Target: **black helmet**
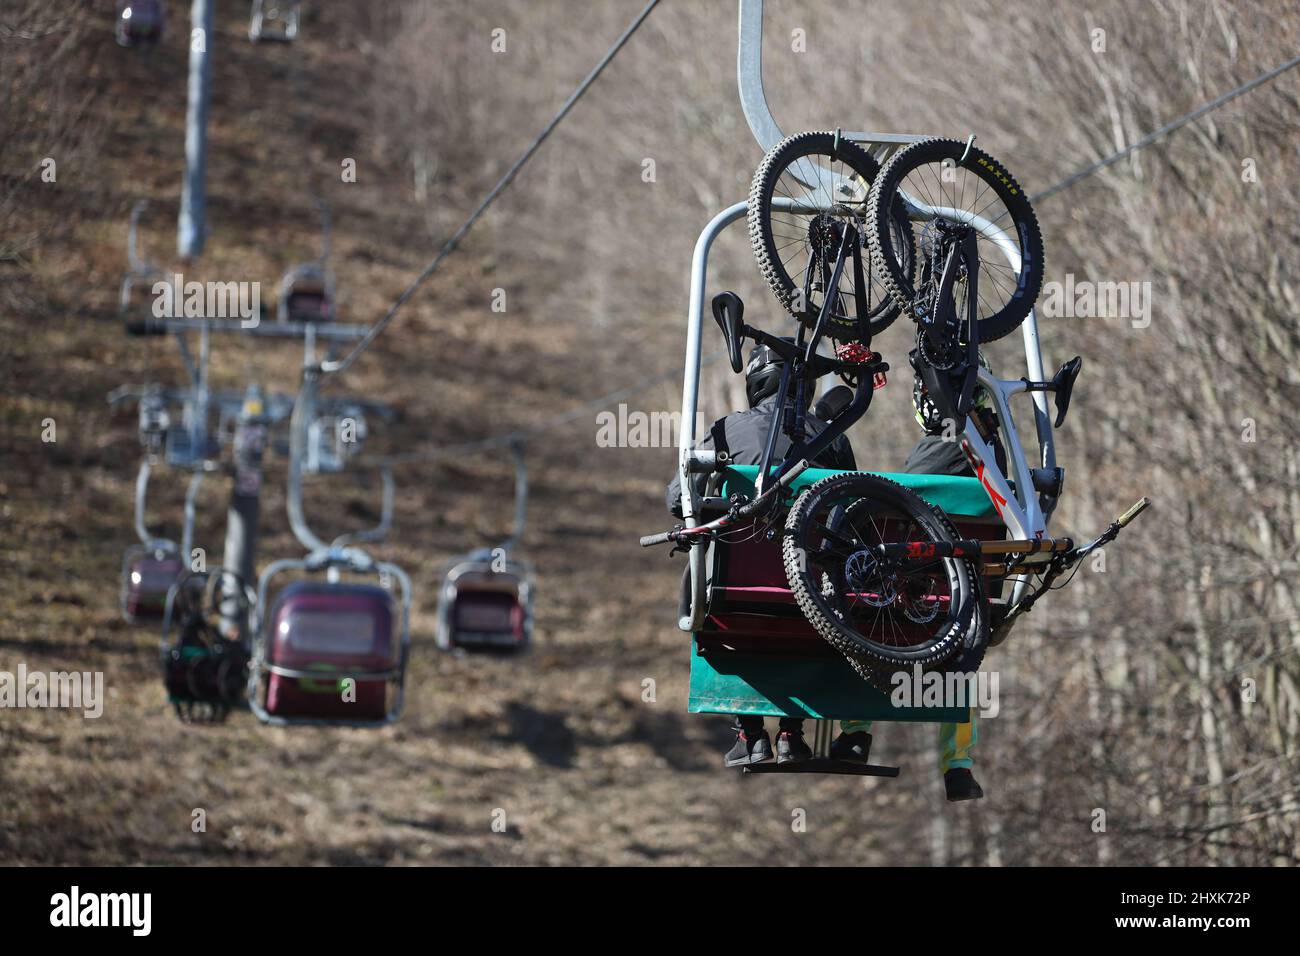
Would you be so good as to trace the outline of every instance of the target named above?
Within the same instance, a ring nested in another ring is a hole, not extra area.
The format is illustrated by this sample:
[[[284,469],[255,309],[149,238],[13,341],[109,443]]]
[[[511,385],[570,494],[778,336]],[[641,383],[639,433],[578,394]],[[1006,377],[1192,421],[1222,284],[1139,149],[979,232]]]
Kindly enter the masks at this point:
[[[768,346],[760,344],[751,351],[745,370],[746,392],[750,407],[755,407],[763,400],[775,394],[779,388],[780,379],[785,360]]]

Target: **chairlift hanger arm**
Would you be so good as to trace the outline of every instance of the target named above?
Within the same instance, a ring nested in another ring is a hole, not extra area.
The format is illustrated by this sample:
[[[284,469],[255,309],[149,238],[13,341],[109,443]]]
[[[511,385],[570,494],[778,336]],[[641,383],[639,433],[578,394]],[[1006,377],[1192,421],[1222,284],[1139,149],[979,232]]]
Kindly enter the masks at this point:
[[[528,480],[525,453],[525,441],[517,436],[510,444],[515,471],[514,522],[511,536],[500,546],[507,554],[515,548],[522,539],[525,530],[528,499]]]
[[[138,223],[143,213],[149,204],[149,199],[141,199],[133,207],[130,215],[127,248],[129,265],[132,273],[138,276],[144,276],[158,272],[157,267],[151,264],[146,257],[140,253],[140,245],[138,239]]]
[[[743,111],[751,131],[760,147],[765,153],[782,140],[784,136],[768,105],[763,82],[762,45],[764,18],[764,0],[739,0],[737,71],[738,90]],[[925,138],[917,135],[870,132],[847,132],[842,134],[845,139],[867,146],[877,160],[882,162],[898,148]]]
[[[372,528],[340,535],[329,545],[312,531],[307,522],[303,502],[303,464],[306,457],[309,424],[315,417],[318,406],[318,391],[321,374],[319,366],[308,364],[303,368],[303,381],[290,414],[290,442],[286,502],[291,529],[298,540],[313,555],[359,555],[370,561],[362,552],[348,545],[352,542],[372,542],[382,540],[391,529],[395,498],[395,484],[391,467],[386,464],[378,466],[383,487],[380,522]]]
[[[382,486],[381,516],[379,522],[372,528],[340,535],[332,542],[331,549],[344,549],[355,543],[364,543],[382,541],[391,529],[395,499],[395,483],[391,467],[382,464],[379,469]]]

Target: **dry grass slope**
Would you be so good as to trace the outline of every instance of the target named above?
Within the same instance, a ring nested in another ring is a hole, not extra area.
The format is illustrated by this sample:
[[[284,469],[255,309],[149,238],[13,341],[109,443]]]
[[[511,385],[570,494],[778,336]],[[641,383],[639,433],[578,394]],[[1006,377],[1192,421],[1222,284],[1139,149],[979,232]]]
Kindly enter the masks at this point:
[[[154,666],[155,635],[117,620],[115,567],[131,537],[129,503],[137,452],[131,416],[111,416],[103,397],[117,384],[181,378],[174,346],[125,339],[114,314],[129,208],[151,196],[146,247],[170,266],[183,151],[184,13],[173,3],[172,37],[149,59],[114,47],[104,6],[19,0],[0,14],[0,344],[0,668],[104,670],[110,699],[99,721],[53,711],[0,711],[0,863],[642,864],[1294,863],[1300,829],[1295,800],[1300,622],[1291,596],[1300,528],[1296,450],[1285,438],[1296,405],[1294,76],[1040,209],[1052,278],[1151,279],[1160,300],[1151,330],[1100,319],[1044,323],[1051,360],[1082,352],[1089,363],[1061,443],[1071,478],[1063,530],[1087,531],[1142,491],[1159,496],[1159,516],[988,662],[1002,671],[1002,715],[981,727],[982,806],[943,806],[928,728],[892,728],[877,735],[881,759],[905,764],[899,781],[741,779],[717,768],[724,725],[685,714],[686,643],[671,623],[678,565],[635,548],[636,535],[662,525],[661,489],[673,451],[596,448],[594,420],[578,421],[533,446],[533,517],[524,548],[540,568],[537,650],[524,660],[454,658],[431,648],[437,570],[452,554],[505,533],[511,485],[505,456],[404,468],[397,534],[381,552],[407,567],[418,586],[406,716],[383,732],[266,729],[245,713],[212,730],[182,727],[166,709]],[[408,451],[523,426],[678,362],[687,265],[695,234],[716,208],[742,197],[758,156],[734,97],[731,5],[664,4],[492,214],[340,388],[382,396],[405,415],[375,446]],[[187,277],[273,280],[316,249],[314,195],[330,201],[343,311],[359,321],[379,315],[641,3],[478,3],[310,4],[302,40],[291,48],[250,46],[236,4],[222,4],[214,90],[208,251]],[[1069,4],[878,4],[859,29],[830,2],[769,6],[768,71],[774,110],[788,130],[842,125],[958,134],[970,128],[1034,190],[1291,54],[1300,19],[1282,4],[1111,3],[1085,14]],[[913,437],[905,380],[894,382],[854,440],[862,462],[896,465]],[[216,349],[213,375],[228,386],[254,374],[279,391],[295,387],[295,348],[228,341]],[[714,281],[742,292],[755,316],[774,316],[739,233],[720,243]],[[367,520],[368,492],[345,478],[320,481],[310,505],[319,523]],[[264,500],[264,556],[293,554],[277,461]],[[203,498],[198,542],[218,549],[225,493],[214,480]],[[673,383],[632,400],[638,410],[672,409]],[[901,366],[908,332],[895,328],[880,345]],[[710,379],[711,412],[725,412],[729,384]],[[59,159],[57,185],[33,175],[45,155]],[[1259,701],[1241,704],[1241,677],[1258,677]],[[812,55],[792,54],[787,37],[804,27]],[[1241,418],[1257,419],[1261,442],[1240,443]],[[1089,29],[1108,29],[1108,53],[1092,53]],[[359,182],[340,183],[341,158],[357,159]],[[508,53],[487,50],[494,26],[507,29]],[[1255,158],[1262,181],[1241,183],[1242,158]],[[1107,808],[1109,833],[1090,831],[1093,808]],[[58,443],[38,440],[45,417],[58,422]],[[176,480],[165,505],[175,521],[183,483]],[[807,833],[791,832],[792,809],[807,810]],[[506,314],[488,308],[495,288],[507,290]],[[208,811],[207,833],[189,830],[197,807]],[[657,680],[657,703],[640,700],[645,677]],[[494,809],[506,810],[507,832],[491,832]],[[642,182],[643,159],[656,159],[656,182]]]

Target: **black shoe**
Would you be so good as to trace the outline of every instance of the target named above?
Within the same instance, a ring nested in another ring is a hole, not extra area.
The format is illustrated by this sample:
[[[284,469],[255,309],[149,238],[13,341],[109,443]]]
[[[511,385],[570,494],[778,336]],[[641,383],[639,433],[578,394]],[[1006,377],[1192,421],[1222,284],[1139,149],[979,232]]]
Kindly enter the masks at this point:
[[[872,739],[872,734],[860,731],[851,733],[841,733],[830,745],[830,755],[831,759],[868,763]]]
[[[802,731],[783,731],[779,733],[777,741],[777,763],[784,763],[804,761],[812,758],[812,750],[804,739]]]
[[[969,768],[953,768],[944,773],[944,780],[948,802],[954,802],[981,799],[984,795],[982,790]]]
[[[772,750],[769,734],[764,730],[759,735],[751,736],[742,731],[738,731],[735,744],[724,757],[724,766],[729,767],[740,766],[762,762],[772,759]]]

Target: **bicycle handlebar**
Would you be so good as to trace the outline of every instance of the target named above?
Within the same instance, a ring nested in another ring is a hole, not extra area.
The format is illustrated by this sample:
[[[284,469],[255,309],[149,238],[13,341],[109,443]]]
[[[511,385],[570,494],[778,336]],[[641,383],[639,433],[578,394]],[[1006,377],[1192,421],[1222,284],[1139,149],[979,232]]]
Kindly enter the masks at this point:
[[[1117,523],[1121,528],[1126,526],[1152,503],[1149,497],[1144,496],[1127,511],[1117,519]]]
[[[763,504],[779,491],[789,487],[810,465],[807,459],[802,459],[783,476],[751,501],[734,509],[726,515],[707,523],[690,528],[678,527],[670,531],[639,538],[641,547],[649,547],[671,541],[678,542],[698,536],[707,535],[727,526],[737,519],[742,519],[752,514]]]

